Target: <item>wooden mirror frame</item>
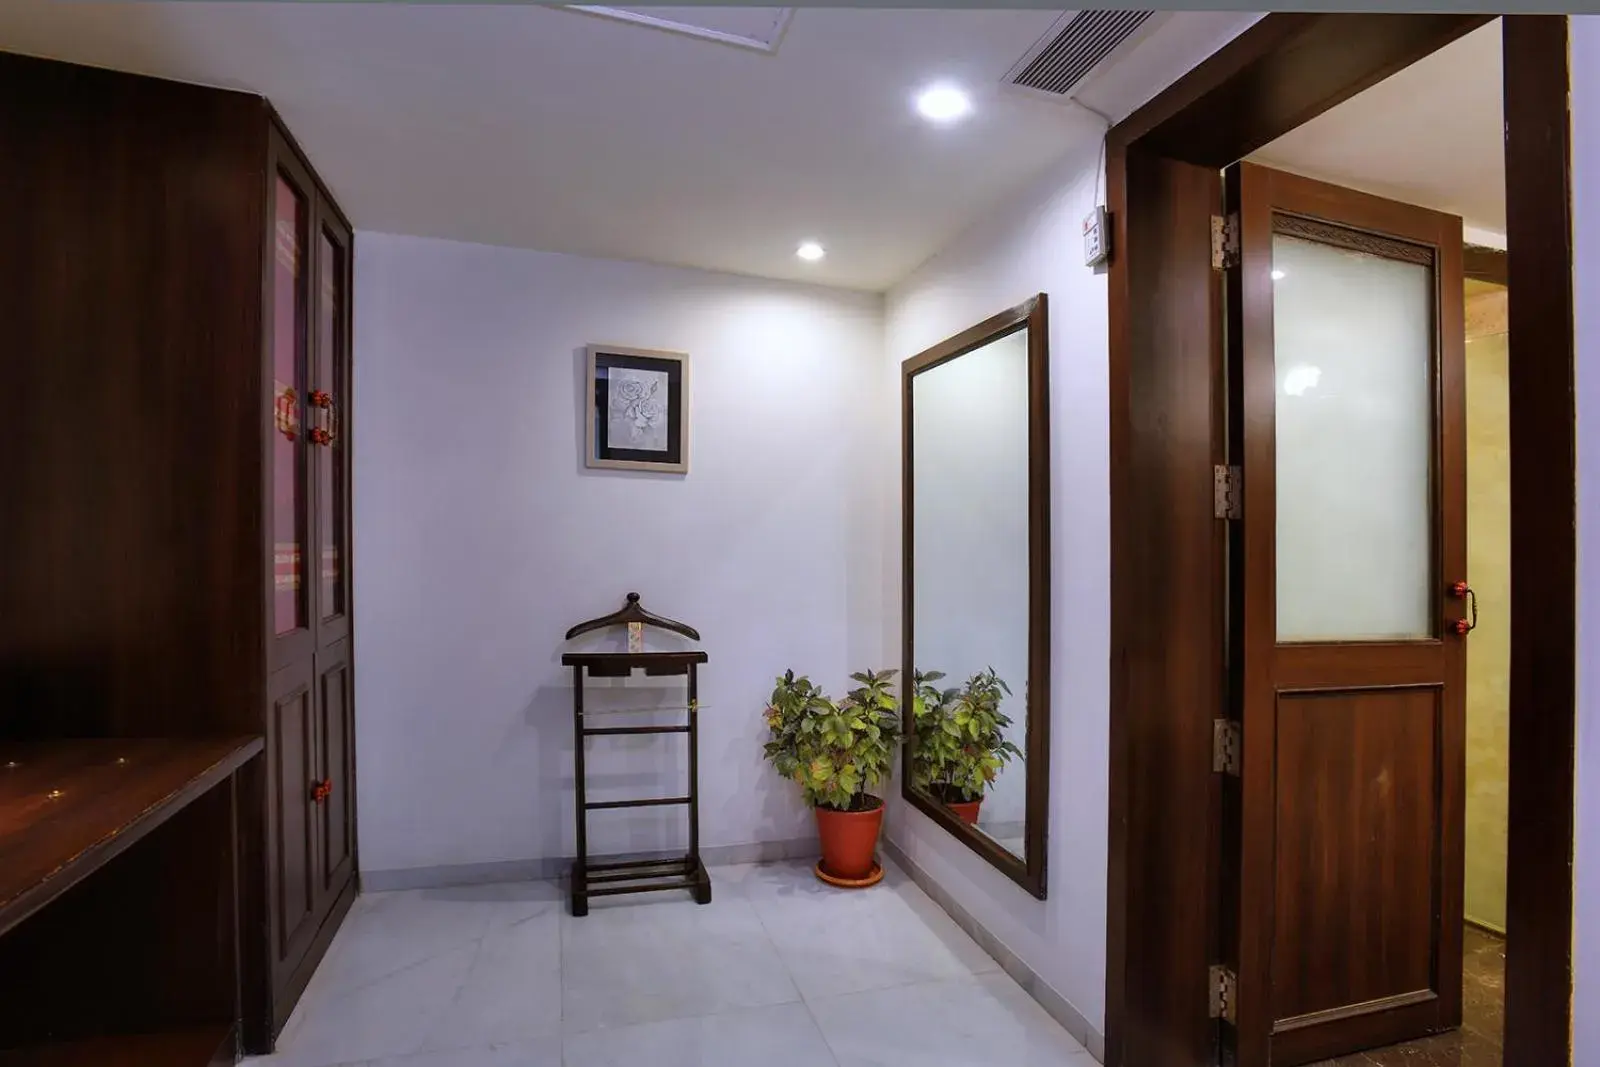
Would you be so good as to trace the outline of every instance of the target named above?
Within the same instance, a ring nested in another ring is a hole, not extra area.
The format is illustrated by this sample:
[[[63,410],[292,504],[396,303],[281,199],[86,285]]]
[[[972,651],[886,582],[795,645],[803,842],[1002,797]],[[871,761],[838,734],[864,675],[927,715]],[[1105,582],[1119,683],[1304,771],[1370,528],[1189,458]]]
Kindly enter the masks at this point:
[[[1027,329],[1028,419],[1028,662],[1024,720],[1026,725],[1024,765],[1026,773],[1024,857],[1015,856],[994,839],[966,823],[928,793],[912,788],[908,755],[916,734],[911,701],[902,699],[904,742],[901,776],[902,797],[1038,899],[1046,899],[1049,783],[1050,625],[1050,465],[1047,296],[1040,294],[902,362],[902,695],[907,694],[914,674],[913,383],[915,376],[1022,329]]]

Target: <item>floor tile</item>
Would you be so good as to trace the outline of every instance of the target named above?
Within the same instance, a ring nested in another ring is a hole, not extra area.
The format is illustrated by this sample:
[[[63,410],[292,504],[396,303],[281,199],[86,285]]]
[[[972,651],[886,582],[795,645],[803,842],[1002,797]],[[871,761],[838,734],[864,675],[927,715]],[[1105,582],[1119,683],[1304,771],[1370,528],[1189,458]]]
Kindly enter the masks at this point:
[[[552,882],[526,882],[364,894],[358,898],[312,982],[346,990],[457,947],[478,941],[492,928],[522,923],[543,915],[554,925],[563,906],[558,889]]]
[[[440,1050],[477,1048],[560,1034],[560,898],[555,886],[545,883],[520,883],[365,895],[359,899],[281,1036],[275,1056],[254,1062],[253,1067],[323,1067]]]
[[[591,1032],[565,1039],[565,1067],[766,1067],[836,1067],[836,1062],[806,1006],[796,1003]]]
[[[916,885],[891,865],[882,884],[866,889],[844,890],[819,882],[805,864],[782,864],[760,869],[741,880],[739,890],[750,900],[802,994],[808,999],[995,971],[999,965]]]
[[[420,1051],[432,1028],[442,1017],[471,971],[477,946],[469,943],[349,990],[337,990],[324,983],[314,994],[309,990],[296,1011],[301,1017],[280,1036],[277,1054],[251,1067],[325,1067]]]
[[[810,1002],[810,1007],[840,1067],[974,1067],[983,1063],[1011,1067],[1094,1067],[1089,1054],[1005,974],[996,974],[823,998]]]
[[[429,1052],[399,1057],[390,1057],[363,1063],[358,1067],[563,1067],[561,1044],[559,1036],[551,1036],[536,1041],[500,1044],[471,1048]]]
[[[1077,1046],[927,896],[891,864],[881,885],[864,891],[842,891],[818,882],[805,863],[715,869],[713,903],[704,907],[676,895],[593,900],[589,916],[574,920],[555,884],[501,885],[375,894],[360,897],[283,1034],[277,1055],[250,1061],[251,1067],[654,1067],[954,1067],[993,1062],[1024,1067],[1088,1067]]]
[[[584,918],[562,917],[562,1028],[567,1035],[607,1027],[714,1014],[728,1010],[794,1002],[800,996],[753,907],[737,893],[727,892],[702,907],[687,899],[647,898],[591,902],[590,913]]]
[[[422,1046],[426,1049],[445,1049],[479,1044],[513,1042],[559,1033],[562,997],[560,971],[560,916],[555,910],[521,920],[494,924],[478,942],[472,966],[451,1003],[432,1024]]]

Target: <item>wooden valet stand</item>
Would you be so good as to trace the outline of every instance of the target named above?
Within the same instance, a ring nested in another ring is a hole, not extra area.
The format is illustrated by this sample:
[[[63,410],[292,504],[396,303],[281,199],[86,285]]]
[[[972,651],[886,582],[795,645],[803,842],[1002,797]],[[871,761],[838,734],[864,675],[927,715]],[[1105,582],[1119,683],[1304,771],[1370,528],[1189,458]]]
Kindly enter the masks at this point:
[[[700,641],[700,634],[689,625],[649,613],[640,606],[638,593],[630,592],[621,611],[578,624],[565,633],[567,641],[589,632],[617,626],[628,626],[630,651],[619,653],[564,653],[561,664],[573,667],[576,857],[571,874],[571,910],[574,917],[587,915],[589,897],[633,894],[678,889],[689,889],[698,905],[712,901],[711,881],[699,853],[698,796],[698,743],[697,666],[709,661],[705,651],[651,652],[642,651],[642,628],[648,625]],[[588,802],[585,773],[585,740],[597,736],[632,736],[651,734],[686,734],[688,739],[688,795],[599,802]],[[590,811],[679,805],[687,807],[689,840],[688,853],[681,858],[590,863],[587,842],[587,816]],[[687,676],[686,723],[669,725],[625,726],[589,726],[586,719],[609,714],[603,711],[584,713],[584,678],[629,677],[637,669],[649,676]]]

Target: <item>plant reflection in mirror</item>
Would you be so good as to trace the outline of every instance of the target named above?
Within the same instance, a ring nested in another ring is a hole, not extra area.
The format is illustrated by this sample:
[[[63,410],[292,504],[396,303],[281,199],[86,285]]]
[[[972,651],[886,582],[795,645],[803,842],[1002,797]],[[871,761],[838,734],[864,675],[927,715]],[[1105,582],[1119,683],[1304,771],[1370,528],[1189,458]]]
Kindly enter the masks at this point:
[[[915,737],[911,753],[911,782],[946,803],[980,801],[989,785],[1013,758],[1024,758],[1020,749],[1006,737],[1013,720],[1001,711],[1002,700],[1011,695],[1009,688],[991,667],[971,676],[964,686],[940,690],[935,683],[945,676],[939,671],[917,672],[912,679]]]

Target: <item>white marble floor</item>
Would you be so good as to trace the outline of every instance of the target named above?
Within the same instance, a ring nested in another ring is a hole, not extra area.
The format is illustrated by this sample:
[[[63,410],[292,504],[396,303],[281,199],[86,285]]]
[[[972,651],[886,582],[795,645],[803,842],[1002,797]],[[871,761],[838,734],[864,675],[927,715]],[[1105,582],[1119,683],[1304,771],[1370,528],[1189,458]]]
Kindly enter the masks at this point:
[[[1090,1056],[897,868],[870,890],[844,891],[821,885],[804,864],[713,868],[714,903],[703,907],[675,894],[595,900],[588,917],[573,920],[553,883],[527,883],[371,894],[359,898],[282,1036],[276,1055],[245,1061],[252,1067],[836,1067],[1094,1067]]]

